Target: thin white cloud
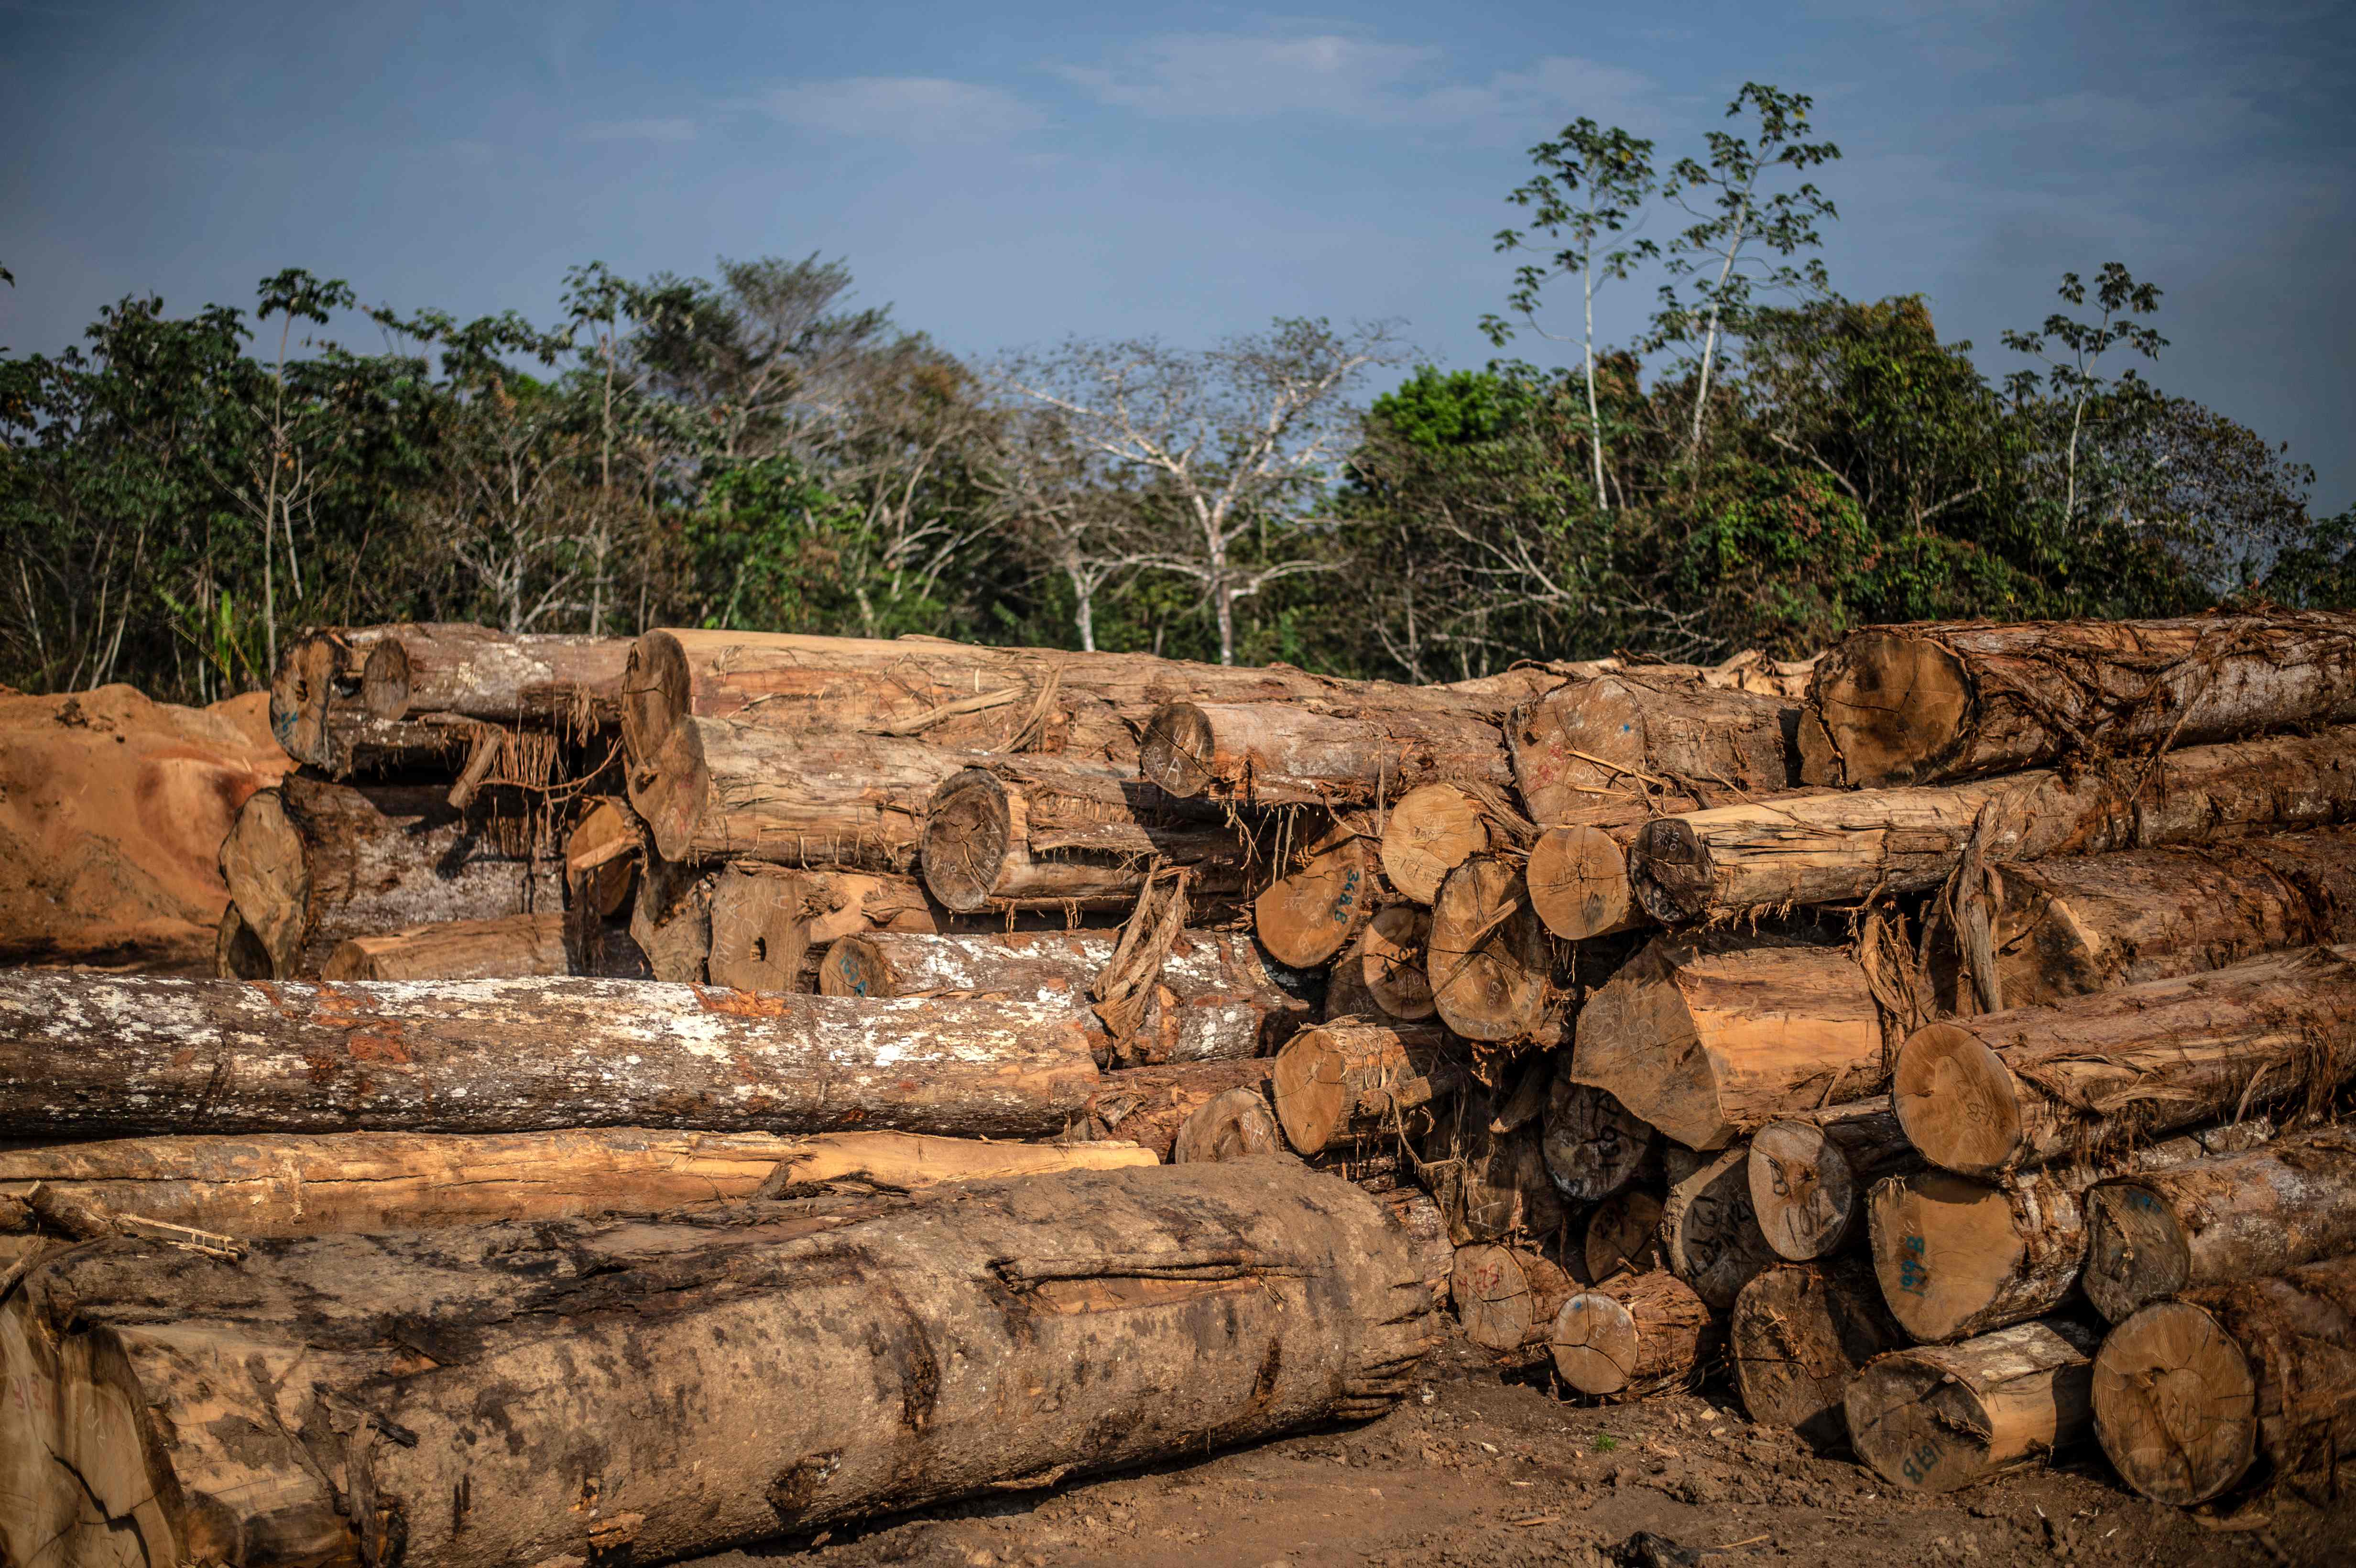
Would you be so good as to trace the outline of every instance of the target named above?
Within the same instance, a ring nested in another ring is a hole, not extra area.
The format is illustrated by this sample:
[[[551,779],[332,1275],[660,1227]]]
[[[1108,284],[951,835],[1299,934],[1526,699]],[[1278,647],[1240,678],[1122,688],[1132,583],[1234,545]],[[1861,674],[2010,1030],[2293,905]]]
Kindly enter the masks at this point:
[[[1002,141],[1038,128],[1045,122],[1039,111],[1010,93],[995,88],[946,79],[919,77],[864,77],[789,84],[775,89],[759,100],[762,110],[781,121],[805,128],[842,135],[916,143]]]
[[[575,133],[577,139],[591,142],[645,142],[671,144],[691,142],[697,137],[697,126],[693,121],[686,118],[648,118],[624,121],[594,123],[582,127]]]

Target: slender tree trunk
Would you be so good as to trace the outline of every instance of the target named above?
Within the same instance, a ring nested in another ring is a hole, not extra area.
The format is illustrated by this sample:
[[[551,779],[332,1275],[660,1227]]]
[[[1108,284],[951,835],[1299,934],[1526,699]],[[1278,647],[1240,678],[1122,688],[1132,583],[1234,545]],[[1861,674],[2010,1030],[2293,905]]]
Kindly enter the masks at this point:
[[[1599,513],[1610,510],[1606,494],[1602,435],[1596,387],[1593,298],[1594,294],[1592,250],[1590,246],[1582,272],[1585,319],[1584,343],[1586,395],[1590,422],[1590,442],[1594,484]]]
[[[1736,219],[1736,225],[1722,263],[1717,289],[1712,294],[1696,400],[1692,430],[1692,448],[1697,456],[1701,443],[1711,366],[1720,321],[1720,298],[1737,255],[1747,234],[1749,209],[1749,189],[1747,186]]]

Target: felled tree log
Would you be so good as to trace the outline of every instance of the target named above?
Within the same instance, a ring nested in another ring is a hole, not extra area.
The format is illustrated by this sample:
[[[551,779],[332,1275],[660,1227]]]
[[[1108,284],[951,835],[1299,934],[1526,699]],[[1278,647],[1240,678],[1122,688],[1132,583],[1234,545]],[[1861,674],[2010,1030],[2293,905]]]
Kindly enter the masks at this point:
[[[1151,1151],[1115,1142],[1055,1146],[863,1132],[793,1137],[763,1133],[720,1134],[623,1127],[486,1135],[362,1133],[234,1136],[166,1136],[0,1150],[0,1194],[21,1196],[37,1183],[73,1200],[134,1216],[250,1239],[345,1232],[364,1233],[577,1217],[612,1211],[653,1212],[694,1204],[744,1199],[776,1188],[848,1180],[909,1191],[949,1182],[1157,1163]]]
[[[1473,854],[1510,849],[1527,841],[1535,830],[1495,788],[1434,782],[1416,787],[1388,805],[1382,827],[1380,858],[1384,873],[1397,892],[1415,904],[1430,904],[1447,873]]]
[[[1781,1262],[1767,1245],[1751,1204],[1747,1149],[1738,1147],[1706,1161],[1690,1174],[1671,1182],[1663,1207],[1662,1234],[1664,1261],[1710,1307],[1721,1311],[1730,1307],[1743,1286],[1761,1273]]]
[[[1191,1116],[1205,1104],[1238,1087],[1264,1093],[1273,1063],[1267,1058],[1221,1060],[1128,1068],[1102,1073],[1094,1090],[1073,1117],[1066,1139],[1108,1139],[1135,1143],[1167,1161],[1173,1154],[1175,1140]]]
[[[1241,1158],[1271,1157],[1288,1160],[1296,1158],[1285,1147],[1284,1139],[1261,1087],[1254,1086],[1226,1090],[1194,1110],[1181,1125],[1172,1146],[1171,1163],[1225,1162]]]
[[[236,1266],[193,1270],[158,1243],[115,1241],[72,1249],[35,1267],[0,1320],[8,1405],[9,1560],[96,1563],[124,1549],[145,1562],[411,1563],[483,1568],[617,1553],[660,1562],[1076,1469],[1119,1468],[1391,1408],[1428,1349],[1429,1298],[1406,1243],[1379,1205],[1355,1188],[1277,1161],[972,1183],[943,1196],[757,1206],[695,1223],[548,1221],[394,1237],[305,1239],[255,1251]],[[58,1554],[98,1514],[114,1515],[88,1556]],[[415,1309],[395,1340],[382,1329],[387,1301]]]
[[[1354,1140],[1415,1136],[1432,1127],[1435,1112],[1472,1081],[1464,1065],[1449,1052],[1440,1030],[1353,1022],[1327,1024],[1300,1032],[1278,1054],[1273,1064],[1272,1094],[1278,1118],[1293,1149],[1307,1157]]]
[[[1874,1265],[1893,1316],[1920,1341],[1950,1341],[2044,1315],[2074,1296],[2089,1246],[2083,1194],[2100,1176],[2119,1170],[2163,1170],[2217,1154],[2244,1150],[2272,1136],[2271,1124],[2257,1120],[2142,1146],[2107,1168],[2083,1164],[2047,1168],[1994,1186],[1933,1169],[1886,1179],[1873,1189],[1868,1200],[1869,1232]]]
[[[1009,1137],[1054,1134],[1098,1086],[1087,1035],[1076,1008],[1014,1002],[774,996],[645,982],[545,978],[434,983],[261,984],[20,973],[0,976],[0,1128],[14,1137],[199,1132],[391,1130],[480,1132],[629,1125],[805,1133],[862,1127]]]
[[[1769,1246],[1782,1258],[1802,1263],[1836,1253],[1861,1232],[1869,1188],[1879,1179],[1921,1168],[1922,1159],[1907,1140],[1886,1098],[1834,1104],[1765,1124],[1751,1137],[1747,1175],[1754,1212]]]
[[[1901,893],[1934,888],[1953,874],[1977,824],[1986,861],[2024,861],[2163,845],[2226,841],[2329,824],[2356,816],[2356,732],[2340,730],[2170,751],[2155,763],[2131,762],[2085,769],[2070,777],[2046,770],[1948,786],[1830,792],[1665,816],[1645,826],[1631,851],[1631,873],[1639,900],[1656,919],[1671,923],[1727,916],[1753,908],[1855,901],[1876,891]]]
[[[1646,1189],[1629,1188],[1604,1200],[1590,1215],[1584,1232],[1582,1252],[1590,1280],[1602,1282],[1622,1272],[1643,1272],[1662,1267],[1660,1229],[1665,1209],[1660,1195]]]
[[[1542,829],[1532,846],[1524,875],[1532,908],[1553,935],[1575,942],[1652,924],[1651,917],[1637,904],[1627,869],[1628,847],[1636,835],[1636,826],[1610,829],[1586,825],[1558,825]]]
[[[2283,612],[2256,616],[2202,616],[2157,621],[1926,624],[1855,632],[1822,656],[1814,677],[1802,738],[1805,772],[1814,784],[1872,787],[2011,772],[2072,756],[2145,751],[2162,744],[2201,744],[2289,728],[2356,720],[2356,616],[2325,612]]]
[[[290,773],[277,788],[255,792],[241,809],[220,852],[221,872],[252,944],[243,951],[259,955],[268,968],[250,978],[285,978],[316,974],[330,954],[348,939],[447,921],[490,919],[562,908],[562,860],[541,846],[527,818],[497,814],[487,802],[465,814],[449,808],[438,789],[393,785],[349,786]]]
[[[1020,909],[1127,909],[1158,865],[1192,867],[1195,895],[1235,894],[1243,887],[1250,849],[1230,826],[1186,813],[1151,786],[1029,759],[994,758],[985,765],[953,770],[929,796],[923,811],[921,869],[926,888],[951,912]]]
[[[1433,905],[1427,968],[1437,1011],[1447,1026],[1469,1039],[1486,1041],[1513,1040],[1536,1034],[1548,1023],[1552,955],[1545,929],[1530,907],[1519,867],[1501,857],[1483,856],[1469,859],[1449,873]]]
[[[1296,859],[1288,856],[1273,880],[1253,900],[1254,928],[1263,946],[1280,962],[1293,967],[1313,967],[1331,961],[1356,940],[1377,908],[1377,848],[1367,824],[1355,817],[1341,819],[1311,841]]]
[[[1412,1021],[1432,1019],[1436,1012],[1427,968],[1430,912],[1412,904],[1392,904],[1378,912],[1368,923],[1357,944],[1362,984],[1387,1018]]]
[[[1736,1388],[1752,1422],[1792,1429],[1818,1449],[1835,1449],[1847,1444],[1845,1395],[1860,1367],[1904,1342],[1905,1336],[1885,1307],[1871,1270],[1855,1258],[1843,1258],[1818,1264],[1783,1264],[1759,1275],[1742,1288],[1730,1313],[1728,1328],[1729,1358]]]
[[[1596,1203],[1626,1188],[1655,1157],[1659,1137],[1654,1126],[1628,1110],[1610,1093],[1577,1083],[1569,1053],[1557,1053],[1543,1118],[1542,1148],[1548,1171],[1567,1202]]]
[[[320,967],[321,978],[331,981],[464,980],[564,975],[571,972],[562,912],[508,916],[493,920],[444,922],[379,935],[353,937],[338,946]]]
[[[1516,712],[1510,727],[1513,774],[1529,816],[1542,826],[1581,822],[1622,798],[1668,800],[1667,809],[1787,790],[1796,780],[1788,736],[1799,719],[1795,709],[1781,699],[1709,686],[1697,679],[1631,671],[1563,685]]]
[[[2203,847],[2165,848],[1995,867],[1996,899],[1989,913],[1997,995],[2005,1008],[2041,1005],[2067,997],[2220,967],[2271,951],[2356,939],[2356,833],[2342,828]],[[1977,1011],[1961,1004],[1964,982],[1958,965],[1946,1002],[1951,1010]]]
[[[1430,783],[1471,783],[1501,791],[1513,785],[1502,732],[1494,722],[1472,714],[1429,709],[1362,709],[1342,713],[1289,702],[1236,703],[1178,702],[1165,705],[1153,715],[1139,748],[1141,775],[1177,798],[1206,797],[1263,805],[1368,805]]]
[[[2139,1138],[2304,1095],[2319,1099],[2356,1074],[2356,945],[2266,955],[2216,971],[1975,1018],[1929,1024],[1908,1038],[1893,1070],[1893,1104],[1907,1136],[1926,1158],[1949,1169],[1981,1178],[2072,1154],[2124,1147]]]
[[[1509,1355],[1544,1345],[1561,1306],[1578,1289],[1568,1274],[1543,1255],[1526,1249],[1480,1243],[1456,1250],[1449,1291],[1467,1339],[1495,1354]]]
[[[2084,1201],[2088,1243],[2083,1283],[2089,1298],[2109,1321],[2117,1322],[2145,1305],[2179,1292],[2272,1275],[2317,1260],[2356,1253],[2356,1129],[2336,1126],[2289,1136],[2246,1153],[2199,1160],[2167,1169],[2109,1177],[2088,1189]]]
[[[2180,1506],[2205,1502],[2233,1488],[2263,1456],[2278,1477],[2294,1485],[2336,1484],[2341,1460],[2356,1454],[2356,1257],[2340,1256],[2269,1277],[2211,1286],[2145,1307],[2111,1332],[2094,1360],[2092,1394],[2096,1435],[2123,1479],[2149,1499]]]
[[[1593,1396],[1638,1398],[1698,1381],[1722,1345],[1721,1327],[1706,1304],[1685,1284],[1667,1272],[1622,1274],[1575,1294],[1563,1303],[1548,1331],[1548,1347],[1558,1372],[1572,1388]]]
[[[1890,1352],[1866,1366],[1850,1383],[1844,1402],[1853,1449],[1886,1481],[1903,1489],[1942,1493],[1976,1483],[2008,1468],[2039,1460],[2091,1435],[2091,1358],[2100,1337],[2068,1318],[2053,1318],[2008,1328],[1957,1345],[1919,1347]]]
[[[809,920],[805,912],[806,889],[798,874],[730,865],[718,873],[712,885],[709,951],[706,970],[710,983],[749,991],[789,992],[800,989],[800,979],[809,951]]]
[[[1746,1126],[1862,1092],[1879,1076],[1884,1051],[1880,1020],[1863,967],[1848,949],[1769,936],[1710,933],[1658,937],[1590,997],[1577,1019],[1572,1076],[1578,1081],[1612,1093],[1629,1110],[1670,1137],[1699,1150],[1722,1147]]]

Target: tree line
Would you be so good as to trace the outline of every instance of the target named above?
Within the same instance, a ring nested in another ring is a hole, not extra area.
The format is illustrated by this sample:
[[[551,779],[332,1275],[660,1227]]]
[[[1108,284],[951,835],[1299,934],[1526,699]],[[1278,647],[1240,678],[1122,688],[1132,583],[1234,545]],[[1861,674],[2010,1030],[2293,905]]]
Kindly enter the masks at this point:
[[[1750,83],[1694,155],[1665,161],[1652,142],[1581,119],[1536,148],[1494,244],[1514,264],[1503,309],[1483,322],[1503,353],[1524,333],[1577,346],[1568,368],[1502,357],[1478,371],[1412,366],[1393,327],[1294,318],[1205,347],[1086,339],[982,363],[858,301],[848,267],[819,257],[720,262],[712,276],[626,279],[594,262],[566,274],[557,321],[360,307],[348,284],[292,269],[261,283],[252,304],[172,315],[154,295],[123,299],[59,355],[0,353],[1,682],[43,691],[127,679],[160,696],[204,701],[264,682],[284,638],[304,624],[468,619],[519,631],[624,634],[663,624],[1114,648],[1421,680],[1469,677],[1532,656],[1801,655],[1873,620],[2173,613],[2226,602],[2356,603],[2356,512],[2312,517],[2309,472],[2251,430],[2154,383],[2160,292],[2117,263],[2062,278],[2054,314],[2002,339],[2032,367],[1996,381],[1937,331],[1921,297],[1843,298],[1815,254],[1837,208],[1815,181],[1840,153],[1814,133],[1808,98]],[[1657,289],[1648,329],[1625,345],[1597,340],[1596,296],[1647,280]],[[325,332],[355,318],[380,336],[366,351]]]

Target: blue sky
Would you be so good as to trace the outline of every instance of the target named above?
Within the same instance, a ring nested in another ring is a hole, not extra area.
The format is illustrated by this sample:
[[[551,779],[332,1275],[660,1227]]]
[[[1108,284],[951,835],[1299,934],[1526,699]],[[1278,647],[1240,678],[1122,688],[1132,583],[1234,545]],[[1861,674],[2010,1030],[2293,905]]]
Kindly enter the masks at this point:
[[[1428,358],[1473,366],[1490,356],[1475,323],[1502,298],[1508,265],[1489,250],[1530,144],[1584,113],[1690,151],[1746,78],[1815,94],[1818,130],[1847,153],[1820,181],[1842,208],[1826,252],[1837,288],[1855,297],[1923,292],[1944,336],[1974,339],[1991,371],[2011,368],[1997,333],[2042,318],[2060,274],[2118,259],[2167,290],[2158,381],[2246,421],[2318,467],[2324,507],[2356,502],[2356,6],[1817,0],[1800,5],[1359,6],[1318,14],[1210,6],[856,5],[172,5],[0,3],[0,259],[18,283],[0,294],[0,344],[53,350],[121,293],[156,291],[174,310],[250,302],[255,279],[290,264],[348,279],[372,303],[552,315],[564,267],[597,258],[629,274],[707,271],[715,256],[822,253],[849,260],[866,299],[966,353],[1132,333],[1197,344],[1287,315],[1398,319]],[[1607,334],[1630,336],[1652,302],[1648,283],[1605,297]]]

